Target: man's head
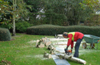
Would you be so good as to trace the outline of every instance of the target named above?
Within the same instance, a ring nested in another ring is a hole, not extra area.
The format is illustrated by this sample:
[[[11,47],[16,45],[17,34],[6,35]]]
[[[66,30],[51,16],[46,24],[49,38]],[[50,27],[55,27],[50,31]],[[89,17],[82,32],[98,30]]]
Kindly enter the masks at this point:
[[[68,37],[68,33],[66,32],[64,32],[63,35],[64,38],[67,38]]]

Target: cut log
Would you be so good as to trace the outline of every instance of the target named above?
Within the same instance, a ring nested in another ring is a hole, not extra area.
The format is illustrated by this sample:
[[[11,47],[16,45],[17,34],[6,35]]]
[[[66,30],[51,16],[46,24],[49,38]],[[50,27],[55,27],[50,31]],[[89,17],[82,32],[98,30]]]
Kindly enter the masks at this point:
[[[53,45],[49,45],[48,48],[48,50],[55,50],[55,47]]]
[[[40,47],[38,48],[44,47],[43,44],[47,47],[51,44],[50,38],[49,40],[46,36],[45,38],[43,38],[39,40],[37,40],[36,45],[36,47]]]
[[[53,48],[51,51],[50,49],[50,54],[56,54],[54,52],[55,50]]]
[[[47,42],[46,41],[45,45],[48,46],[51,44],[51,41]]]
[[[51,43],[50,39],[46,38],[43,38],[43,44],[44,42],[45,46],[49,46]]]
[[[36,43],[36,48],[38,46],[39,40],[37,40]]]
[[[51,54],[45,52],[44,55],[45,58],[52,58]]]
[[[85,64],[86,64],[86,61],[79,58],[74,57],[64,54],[59,54],[61,55],[57,55],[61,58],[61,57],[72,61],[75,61],[80,63]]]
[[[45,47],[44,44],[41,44],[37,46],[39,47],[37,48],[41,48]]]

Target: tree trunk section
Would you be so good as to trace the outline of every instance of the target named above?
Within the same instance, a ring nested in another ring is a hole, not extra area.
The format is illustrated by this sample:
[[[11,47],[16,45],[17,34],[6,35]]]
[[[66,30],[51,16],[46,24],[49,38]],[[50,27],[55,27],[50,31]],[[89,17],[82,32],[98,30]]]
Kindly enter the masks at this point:
[[[65,54],[62,54],[58,56],[64,58],[65,58],[65,59],[77,62],[84,64],[86,64],[86,61],[79,58],[73,57]]]

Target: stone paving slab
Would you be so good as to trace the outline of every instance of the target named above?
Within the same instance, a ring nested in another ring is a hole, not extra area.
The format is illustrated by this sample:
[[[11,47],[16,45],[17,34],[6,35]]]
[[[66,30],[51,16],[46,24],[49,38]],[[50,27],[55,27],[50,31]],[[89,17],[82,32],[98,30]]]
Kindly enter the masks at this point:
[[[70,65],[67,60],[63,59],[61,59],[57,56],[56,55],[52,55],[53,60],[55,61],[56,65]]]

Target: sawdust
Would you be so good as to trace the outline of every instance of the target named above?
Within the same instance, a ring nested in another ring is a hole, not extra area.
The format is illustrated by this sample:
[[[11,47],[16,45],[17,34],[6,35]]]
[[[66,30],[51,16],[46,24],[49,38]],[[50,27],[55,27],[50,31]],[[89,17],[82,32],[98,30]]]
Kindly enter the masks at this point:
[[[29,43],[33,44],[36,43],[36,40],[32,40],[27,43]]]
[[[43,60],[47,60],[49,58],[44,58],[44,56],[42,55],[36,55],[33,57]]]
[[[50,38],[51,41],[66,41],[68,39],[62,38]]]

